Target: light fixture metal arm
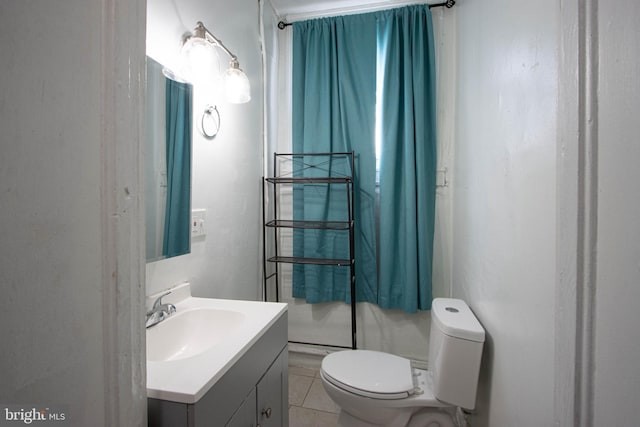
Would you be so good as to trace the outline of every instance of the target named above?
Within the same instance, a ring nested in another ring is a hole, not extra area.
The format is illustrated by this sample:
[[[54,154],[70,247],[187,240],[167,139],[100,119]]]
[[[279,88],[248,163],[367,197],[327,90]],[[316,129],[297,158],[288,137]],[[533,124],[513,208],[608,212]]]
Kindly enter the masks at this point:
[[[201,21],[198,21],[194,30],[194,35],[202,38],[216,45],[222,49],[226,54],[230,56],[232,62],[237,62],[237,56],[230,51],[222,42],[222,41],[213,35],[204,25]]]

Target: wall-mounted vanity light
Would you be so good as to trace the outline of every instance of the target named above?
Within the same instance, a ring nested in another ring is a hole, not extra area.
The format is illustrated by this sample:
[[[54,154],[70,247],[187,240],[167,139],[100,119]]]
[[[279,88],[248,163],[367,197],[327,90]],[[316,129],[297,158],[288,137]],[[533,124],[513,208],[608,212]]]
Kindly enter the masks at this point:
[[[197,80],[214,80],[217,76],[208,75],[209,71],[218,67],[218,55],[215,47],[221,48],[231,59],[229,67],[225,73],[224,84],[227,100],[232,103],[245,103],[251,100],[250,91],[250,84],[246,75],[241,69],[236,55],[231,52],[228,48],[205,27],[202,22],[197,22],[196,26],[191,35],[186,36],[182,49],[182,52],[187,62],[187,70],[186,74],[197,84]]]

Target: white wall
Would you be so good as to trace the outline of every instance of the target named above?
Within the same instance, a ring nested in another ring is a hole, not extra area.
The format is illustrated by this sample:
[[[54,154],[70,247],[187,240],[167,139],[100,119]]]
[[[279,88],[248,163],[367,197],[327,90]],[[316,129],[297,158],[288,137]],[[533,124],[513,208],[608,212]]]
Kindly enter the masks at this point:
[[[251,0],[229,2],[221,0],[210,1],[198,0],[183,1],[167,0],[149,0],[147,7],[147,54],[172,69],[179,70],[179,53],[182,35],[194,28],[197,21],[202,21],[238,58],[251,83],[252,100],[248,104],[234,105],[220,99],[216,102],[221,115],[221,130],[214,140],[207,140],[194,129],[193,157],[192,208],[207,209],[206,236],[192,240],[191,254],[147,264],[147,294],[151,294],[185,281],[191,281],[193,293],[198,296],[238,299],[259,299],[261,286],[261,225],[262,221],[260,196],[262,169],[262,80],[258,18],[258,2]],[[194,125],[201,115],[204,101],[195,88]],[[221,63],[228,64],[227,56],[221,52]]]
[[[455,8],[457,19],[454,28],[457,47],[456,70],[456,112],[455,165],[453,172],[453,295],[467,301],[486,329],[487,337],[481,375],[477,412],[471,419],[472,426],[553,426],[554,391],[554,308],[556,245],[556,181],[555,177],[558,51],[557,47],[559,6],[552,0],[539,2],[486,0],[481,1],[459,1]]]
[[[0,353],[0,404],[13,403],[26,410],[49,408],[51,412],[64,412],[68,425],[146,425],[146,394],[144,388],[142,249],[139,166],[141,155],[144,21],[144,2],[111,0],[109,9],[100,1],[58,1],[0,2],[0,48],[2,79],[0,86],[0,234],[2,242],[0,246],[0,336],[3,344]]]
[[[640,355],[640,318],[636,303],[640,296],[640,230],[637,219],[640,215],[638,121],[640,86],[638,81],[640,34],[635,23],[640,17],[640,5],[632,0],[613,3],[593,0],[563,2],[560,8],[550,3],[504,2],[465,3],[457,6],[458,72],[458,113],[454,208],[454,295],[466,298],[486,328],[488,336],[477,411],[470,419],[474,426],[605,425],[634,425],[640,397],[640,376],[635,366]]]
[[[640,112],[640,57],[640,32],[637,23],[640,18],[640,4],[634,0],[599,2],[597,27],[598,53],[597,178],[597,263],[594,318],[593,390],[593,426],[623,426],[637,423],[637,409],[640,404],[640,374],[636,363],[640,358],[640,312],[637,305],[640,299],[640,169],[638,162],[640,155],[638,110]]]

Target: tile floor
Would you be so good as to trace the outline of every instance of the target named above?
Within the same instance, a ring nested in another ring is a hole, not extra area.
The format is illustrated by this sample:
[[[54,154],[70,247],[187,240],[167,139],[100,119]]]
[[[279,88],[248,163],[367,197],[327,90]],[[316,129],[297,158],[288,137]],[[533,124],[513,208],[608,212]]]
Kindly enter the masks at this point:
[[[289,365],[289,427],[335,427],[337,424],[338,412],[339,408],[329,397],[326,393],[322,385],[319,375],[319,370],[306,367],[293,366]]]

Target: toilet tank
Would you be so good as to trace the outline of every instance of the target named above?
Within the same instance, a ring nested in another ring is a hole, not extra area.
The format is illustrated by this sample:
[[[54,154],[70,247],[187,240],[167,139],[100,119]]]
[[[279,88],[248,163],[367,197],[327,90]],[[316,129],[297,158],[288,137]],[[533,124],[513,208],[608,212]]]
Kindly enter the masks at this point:
[[[471,409],[475,408],[476,395],[482,351],[485,338],[485,331],[466,303],[460,299],[436,298],[432,302],[429,353],[429,358],[428,362],[433,381],[433,391],[436,398],[441,401],[456,406]]]

